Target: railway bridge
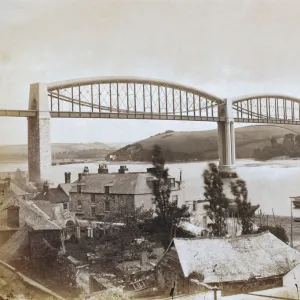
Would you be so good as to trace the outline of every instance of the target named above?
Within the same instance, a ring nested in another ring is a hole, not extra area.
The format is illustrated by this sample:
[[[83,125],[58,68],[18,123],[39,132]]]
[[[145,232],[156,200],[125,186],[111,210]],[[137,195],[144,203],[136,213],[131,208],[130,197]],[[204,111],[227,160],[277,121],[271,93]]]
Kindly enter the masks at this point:
[[[221,98],[189,86],[155,79],[128,77],[99,77],[65,81],[48,84],[44,83],[35,83],[30,85],[28,110],[10,110],[0,109],[0,116],[11,117],[28,117],[28,161],[29,181],[45,180],[46,171],[51,165],[51,149],[50,124],[51,118],[99,118],[122,119],[170,120],[218,122],[218,145],[219,167],[222,172],[231,174],[235,167],[235,142],[234,123],[261,123],[284,124],[300,124],[300,99],[286,95],[268,94],[260,94],[240,97],[233,99]]]

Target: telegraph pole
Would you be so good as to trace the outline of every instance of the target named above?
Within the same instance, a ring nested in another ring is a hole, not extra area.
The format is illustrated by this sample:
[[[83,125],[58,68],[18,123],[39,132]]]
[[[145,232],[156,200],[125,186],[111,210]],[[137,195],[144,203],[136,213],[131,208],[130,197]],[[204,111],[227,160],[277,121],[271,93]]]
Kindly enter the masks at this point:
[[[293,209],[292,202],[293,204],[292,199],[293,198],[289,198],[291,199],[291,242],[290,244],[292,248],[293,246]]]

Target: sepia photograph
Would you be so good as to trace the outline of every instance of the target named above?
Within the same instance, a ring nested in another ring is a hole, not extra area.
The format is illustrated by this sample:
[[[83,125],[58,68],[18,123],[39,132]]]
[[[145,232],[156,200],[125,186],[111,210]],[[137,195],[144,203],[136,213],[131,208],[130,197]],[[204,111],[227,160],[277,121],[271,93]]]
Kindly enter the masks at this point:
[[[241,300],[300,299],[300,0],[0,0],[0,292],[0,300]]]

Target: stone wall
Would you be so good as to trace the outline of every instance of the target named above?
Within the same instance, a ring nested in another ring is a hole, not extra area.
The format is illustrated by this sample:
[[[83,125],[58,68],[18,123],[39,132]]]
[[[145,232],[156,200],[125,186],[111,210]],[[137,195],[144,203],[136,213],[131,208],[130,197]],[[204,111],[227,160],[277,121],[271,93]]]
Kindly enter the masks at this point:
[[[51,150],[50,127],[50,118],[29,117],[28,120],[28,159],[29,181],[33,182],[42,179],[46,180],[46,173],[47,169],[51,166]]]
[[[82,218],[97,218],[97,216],[107,216],[113,215],[116,213],[120,213],[128,211],[134,211],[134,197],[135,196],[131,195],[95,194],[95,203],[92,203],[91,194],[89,193],[70,193],[70,210],[78,215],[82,216]],[[110,201],[110,211],[105,211],[105,201]],[[82,206],[82,210],[77,210],[78,201],[81,201]],[[95,207],[95,216],[92,216],[92,207]]]
[[[44,83],[36,83],[30,85],[29,102],[29,109],[38,111],[36,117],[28,117],[28,159],[29,181],[47,180],[47,170],[51,165],[51,150],[50,127],[50,118],[51,120],[47,91],[47,85]]]
[[[282,276],[278,276],[280,277],[264,278],[258,279],[254,279],[243,282],[231,282],[210,284],[213,285],[218,286],[222,291],[222,295],[226,296],[231,295],[248,293],[270,289],[283,286],[283,280]]]

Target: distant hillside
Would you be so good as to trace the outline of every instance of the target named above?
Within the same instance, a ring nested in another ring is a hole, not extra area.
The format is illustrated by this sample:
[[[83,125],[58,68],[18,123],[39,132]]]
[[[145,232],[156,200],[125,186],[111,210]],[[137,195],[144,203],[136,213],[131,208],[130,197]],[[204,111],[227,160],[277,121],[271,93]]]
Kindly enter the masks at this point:
[[[136,142],[111,153],[112,154],[116,155],[116,160],[120,160],[147,161],[151,161],[151,150],[154,144],[158,144],[164,152],[165,157],[167,161],[182,161],[205,160],[218,159],[217,130],[210,130],[208,131],[178,132],[168,131],[164,133],[158,134],[147,139]],[[264,147],[270,144],[270,139],[273,137],[282,137],[286,134],[293,132],[300,132],[300,126],[282,125],[281,127],[268,125],[255,125],[235,129],[236,143],[236,154],[237,158],[251,158],[255,149]]]
[[[56,159],[69,158],[83,158],[87,159],[91,158],[98,157],[104,158],[107,154],[116,148],[111,147],[103,143],[53,143],[52,146],[52,153]],[[9,145],[7,146],[0,146],[0,160],[13,159],[19,160],[23,160],[27,159],[28,150],[26,145]]]

